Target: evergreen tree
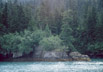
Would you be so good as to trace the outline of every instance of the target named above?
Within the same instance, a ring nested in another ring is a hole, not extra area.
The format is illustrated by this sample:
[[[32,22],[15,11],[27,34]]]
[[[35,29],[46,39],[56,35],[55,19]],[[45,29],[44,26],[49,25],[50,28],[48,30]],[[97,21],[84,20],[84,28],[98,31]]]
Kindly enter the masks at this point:
[[[96,11],[94,7],[90,7],[88,10],[87,23],[87,28],[89,40],[90,43],[90,41],[94,42],[95,40],[95,34],[94,34],[96,27],[97,22],[97,18],[96,14],[97,16]]]
[[[16,2],[15,5],[11,2],[9,3],[8,12],[8,20],[9,28],[9,32],[13,32],[18,31],[18,32],[22,31],[28,27],[29,20],[25,15],[25,11],[24,13],[23,6],[22,5],[18,5]]]
[[[48,23],[45,28],[46,36],[46,37],[50,37],[52,35],[51,32],[50,27],[49,29]]]
[[[5,25],[6,28],[8,28],[8,6],[7,2],[4,6],[4,8],[2,14],[2,18],[1,21],[2,19],[2,24]]]
[[[75,49],[75,48],[73,44],[74,40],[73,35],[72,34],[73,30],[71,26],[73,22],[72,23],[73,20],[72,11],[66,11],[68,12],[64,12],[63,17],[62,23],[63,23],[62,27],[62,31],[60,35],[61,39],[63,40],[65,45],[69,47],[69,50],[70,48],[73,52]]]
[[[29,22],[29,25],[28,29],[34,31],[38,29],[36,22],[37,21],[33,18],[31,18]]]

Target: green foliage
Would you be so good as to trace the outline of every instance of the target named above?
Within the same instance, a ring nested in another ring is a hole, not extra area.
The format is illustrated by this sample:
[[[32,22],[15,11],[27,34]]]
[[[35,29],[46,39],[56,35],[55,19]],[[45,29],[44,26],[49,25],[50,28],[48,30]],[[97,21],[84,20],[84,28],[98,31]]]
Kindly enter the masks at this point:
[[[62,40],[57,36],[53,36],[46,38],[42,38],[44,39],[40,41],[40,46],[41,46],[43,50],[48,51],[57,50],[62,51],[66,49],[66,47],[62,45]]]
[[[72,23],[73,25],[73,14],[72,10],[67,10],[69,11],[66,11],[62,14],[63,18],[62,23],[65,24],[69,24],[71,26]]]
[[[0,10],[0,23],[3,24],[3,27],[1,31],[4,31],[4,33],[9,33],[9,32],[13,33],[17,31],[18,32],[22,31],[27,28],[28,28],[28,25],[30,17],[29,16],[27,17],[26,13],[23,11],[25,11],[23,6],[22,5],[18,5],[17,3],[14,4],[10,1],[6,3],[3,3],[3,5],[1,7],[2,10]]]
[[[53,1],[43,0],[38,6],[38,2],[37,4],[31,3],[33,1],[26,3],[19,3],[19,0],[18,1],[16,0],[13,2],[10,0],[8,2],[4,2],[1,0],[0,1],[0,53],[7,53],[20,52],[28,54],[29,53],[34,50],[35,47],[40,45],[43,46],[43,49],[48,51],[53,50],[59,49],[62,50],[62,49],[70,51],[69,50],[75,51],[76,50],[77,50],[83,53],[86,53],[90,55],[92,54],[96,55],[95,54],[99,55],[99,54],[103,55],[101,52],[103,48],[102,43],[103,45],[103,0],[61,0],[61,1],[57,3],[58,0]],[[68,47],[63,47],[66,46]],[[59,38],[58,36],[59,34]]]
[[[30,39],[26,39],[26,37],[22,37],[17,33],[18,34],[13,34],[9,33],[11,34],[3,35],[4,36],[0,37],[0,41],[1,47],[5,52],[9,54],[9,53],[18,52],[23,52],[21,53],[25,52],[27,52],[25,53],[29,52],[33,49],[30,47],[30,45],[31,47],[30,42],[31,44]],[[27,50],[28,51],[26,51],[26,50]]]
[[[0,38],[0,45],[1,47],[5,52],[6,53],[21,52],[27,54],[33,51],[33,49],[37,44],[38,46],[39,41],[43,39],[42,38],[45,36],[45,32],[44,32],[40,30],[33,32],[26,30],[24,32],[18,33],[17,32],[13,34],[12,33],[4,35],[1,37]],[[1,52],[3,53],[2,50]]]
[[[62,31],[60,35],[60,37],[63,41],[65,45],[69,47],[69,50],[70,48],[73,52],[75,49],[73,43],[75,40],[72,34],[73,31],[71,26],[73,22],[73,18],[72,13],[71,11],[66,11],[68,12],[64,12],[63,17],[62,23],[63,23],[62,27]]]
[[[29,21],[28,23],[29,18],[28,17],[27,18],[23,9],[23,6],[21,5],[14,4],[16,5],[12,4],[9,4],[8,7],[8,21],[9,29],[7,29],[11,32],[19,31],[17,32],[22,31],[28,27],[28,25]],[[10,5],[12,6],[9,6]],[[12,13],[13,13],[13,14],[12,15]]]
[[[19,40],[20,40],[19,37],[14,34],[10,34],[12,33],[5,35],[4,34],[1,38],[0,36],[0,40],[1,48],[2,48],[8,53],[10,53],[12,50],[12,52],[20,50],[18,48],[18,44],[20,43]]]
[[[31,34],[31,37],[33,41],[36,46],[39,45],[40,40],[42,40],[45,36],[46,38],[46,34],[45,31],[39,30],[37,30]]]
[[[46,36],[47,37],[51,36],[52,34],[51,35],[51,30],[49,28],[48,23],[45,28]]]
[[[93,55],[96,55],[94,56],[99,55],[103,55],[102,51],[103,53],[103,42],[97,42],[93,44],[88,44],[88,50],[87,48],[88,52],[89,52]]]
[[[31,25],[27,28],[30,30],[33,30],[34,31],[38,29],[37,24],[36,26],[36,22],[34,18],[31,18],[30,22],[29,20],[29,25]]]

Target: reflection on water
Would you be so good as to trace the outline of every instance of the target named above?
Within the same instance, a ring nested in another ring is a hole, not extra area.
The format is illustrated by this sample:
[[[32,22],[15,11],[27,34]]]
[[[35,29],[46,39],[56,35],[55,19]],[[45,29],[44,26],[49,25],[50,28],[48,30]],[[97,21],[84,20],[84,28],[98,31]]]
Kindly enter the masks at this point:
[[[0,62],[0,72],[103,72],[103,61],[92,61],[90,62]]]

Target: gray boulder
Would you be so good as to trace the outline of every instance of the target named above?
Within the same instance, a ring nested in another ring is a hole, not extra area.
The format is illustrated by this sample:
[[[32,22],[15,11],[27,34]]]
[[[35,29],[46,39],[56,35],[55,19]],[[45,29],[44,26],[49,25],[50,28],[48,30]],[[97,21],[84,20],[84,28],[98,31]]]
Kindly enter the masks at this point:
[[[35,59],[48,59],[52,60],[59,59],[64,59],[68,58],[68,54],[67,56],[66,52],[62,51],[46,51],[42,50],[42,48],[40,46],[36,48],[33,56]]]
[[[73,59],[71,60],[78,61],[91,61],[91,60],[88,55],[84,55],[78,52],[72,52],[68,55]]]
[[[90,59],[88,55],[84,55],[78,52],[71,52],[68,56],[67,53],[64,51],[46,51],[42,50],[42,48],[40,46],[36,48],[35,47],[35,51],[33,55],[33,59],[34,57],[35,59],[45,61],[45,60],[54,61],[90,61]]]
[[[23,53],[18,52],[14,52],[16,53],[13,53],[13,58],[18,58],[23,56]]]
[[[51,60],[54,59],[52,60],[61,59],[67,59],[68,58],[68,54],[67,56],[66,52],[62,52],[52,51],[48,51],[44,52],[43,58],[45,59],[49,59]]]

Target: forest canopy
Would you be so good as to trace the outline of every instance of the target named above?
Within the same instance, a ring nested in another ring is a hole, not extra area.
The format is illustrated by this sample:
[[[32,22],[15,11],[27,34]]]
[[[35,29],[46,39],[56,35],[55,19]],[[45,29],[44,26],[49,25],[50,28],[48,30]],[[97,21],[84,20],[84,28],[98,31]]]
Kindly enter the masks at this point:
[[[42,46],[44,50],[54,50],[58,49],[68,51],[78,51],[82,53],[87,54],[93,57],[102,57],[103,55],[103,0],[0,0],[0,54],[7,55],[5,54],[10,54],[16,52],[21,52],[25,54],[29,54],[29,53],[34,51],[37,46]]]

